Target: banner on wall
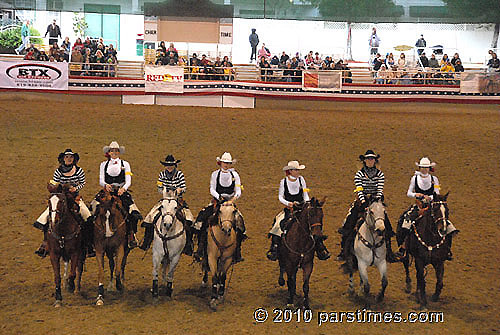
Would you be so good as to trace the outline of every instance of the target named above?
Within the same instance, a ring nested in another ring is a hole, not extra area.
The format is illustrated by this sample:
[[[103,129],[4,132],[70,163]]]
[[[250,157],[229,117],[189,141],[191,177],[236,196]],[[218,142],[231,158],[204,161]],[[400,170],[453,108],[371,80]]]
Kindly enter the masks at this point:
[[[147,42],[157,42],[158,38],[158,23],[156,20],[152,20],[148,21],[144,20],[144,41]]]
[[[333,91],[337,91],[337,92],[342,90],[342,71],[326,71],[308,70],[304,70],[302,79],[302,88],[305,90]]]
[[[184,93],[184,68],[179,66],[160,66],[146,65],[145,70],[145,92],[156,92],[179,93]]]
[[[233,26],[231,25],[225,25],[221,24],[219,27],[220,34],[219,37],[219,44],[232,44],[233,42]]]
[[[460,92],[463,93],[484,93],[482,94],[500,93],[500,73],[488,73],[484,74],[472,73],[462,73],[460,80]]]
[[[68,63],[29,61],[0,61],[0,88],[6,88],[25,89],[68,90]]]

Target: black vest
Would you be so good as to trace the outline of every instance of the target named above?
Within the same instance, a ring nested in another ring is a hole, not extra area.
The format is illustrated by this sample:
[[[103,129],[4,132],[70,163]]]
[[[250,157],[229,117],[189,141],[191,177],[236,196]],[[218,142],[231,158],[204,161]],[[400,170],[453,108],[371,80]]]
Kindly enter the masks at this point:
[[[287,178],[284,179],[284,199],[290,202],[294,202],[296,201],[301,203],[304,201],[303,194],[303,188],[300,177],[298,177],[299,185],[299,191],[297,194],[293,195],[289,192],[287,184]]]
[[[232,179],[232,184],[226,187],[225,187],[220,184],[220,178],[221,170],[219,170],[217,177],[216,191],[219,195],[223,194],[227,194],[229,195],[234,193],[235,189],[235,180],[234,175],[232,171],[229,171],[231,175]]]
[[[113,177],[107,173],[107,170],[110,160],[108,160],[104,167],[105,181],[106,184],[124,184],[125,182],[125,171],[124,167],[123,160],[121,160],[121,171],[119,175]]]
[[[422,190],[418,185],[417,178],[419,176],[415,175],[415,193],[420,193],[428,196],[432,196],[434,193],[434,180],[432,174],[431,177],[431,184],[430,188],[426,190]]]

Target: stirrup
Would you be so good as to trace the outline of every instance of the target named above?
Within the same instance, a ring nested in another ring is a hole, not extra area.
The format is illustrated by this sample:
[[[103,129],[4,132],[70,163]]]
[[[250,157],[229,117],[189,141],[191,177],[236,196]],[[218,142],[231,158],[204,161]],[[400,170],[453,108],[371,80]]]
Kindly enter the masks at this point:
[[[270,249],[270,250],[267,251],[266,256],[269,260],[274,261],[276,261],[278,258],[278,247],[277,245],[273,245]]]
[[[128,248],[132,250],[133,249],[139,246],[138,245],[137,239],[135,235],[135,233],[132,235],[133,239],[128,242]]]
[[[48,251],[46,249],[42,244],[35,252],[35,254],[42,258],[44,258],[48,255]]]
[[[325,249],[321,250],[323,251],[317,251],[316,253],[319,260],[326,260],[330,258],[331,256],[331,254]]]

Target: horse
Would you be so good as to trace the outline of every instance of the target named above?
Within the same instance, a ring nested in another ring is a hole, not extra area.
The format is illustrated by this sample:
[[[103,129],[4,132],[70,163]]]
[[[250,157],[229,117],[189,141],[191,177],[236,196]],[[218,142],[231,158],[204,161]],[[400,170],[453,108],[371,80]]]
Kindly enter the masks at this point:
[[[78,220],[79,205],[73,195],[69,190],[70,184],[58,184],[54,185],[49,183],[47,187],[50,194],[48,201],[48,205],[49,211],[47,236],[48,250],[54,274],[55,290],[55,295],[56,301],[54,307],[60,307],[62,303],[60,264],[61,256],[65,263],[71,261],[71,267],[69,276],[65,278],[68,291],[71,292],[79,293],[81,286],[81,277],[83,270],[83,261],[84,257],[82,247],[82,240],[81,227]],[[77,282],[75,287],[75,277]],[[65,264],[65,273],[67,268]]]
[[[444,195],[434,194],[433,199],[428,206],[421,210],[418,217],[412,225],[410,234],[407,241],[407,248],[409,255],[413,256],[415,264],[417,283],[416,297],[422,308],[427,307],[427,299],[425,289],[426,284],[425,279],[425,267],[430,264],[434,267],[436,278],[436,284],[435,291],[431,298],[433,302],[438,301],[443,287],[444,267],[444,263],[447,258],[449,248],[446,232],[448,223],[449,211],[447,203],[448,193]],[[406,274],[406,292],[411,293],[411,280],[409,274],[409,258],[408,253],[403,260]]]
[[[115,273],[116,288],[120,293],[124,289],[123,284],[124,270],[126,262],[127,250],[126,222],[127,214],[119,197],[105,190],[101,190],[95,198],[99,201],[99,205],[96,210],[96,217],[94,221],[94,240],[98,270],[98,296],[96,300],[96,305],[100,306],[104,304],[104,255],[106,254],[109,260],[111,275],[111,282],[113,279],[113,269]],[[113,259],[116,256],[116,267]],[[112,286],[110,281],[109,291]]]
[[[179,209],[178,198],[174,191],[167,191],[164,187],[163,192],[163,196],[159,210],[153,221],[154,229],[154,236],[152,248],[153,257],[153,273],[152,294],[153,298],[159,297],[158,274],[161,266],[163,282],[166,286],[166,295],[170,298],[173,290],[173,281],[174,273],[185,245],[186,241],[186,234],[183,223],[179,217],[183,213]],[[167,276],[166,271],[167,266],[170,268]]]
[[[218,205],[214,215],[208,219],[207,256],[209,269],[212,276],[212,290],[211,299],[209,305],[212,310],[216,311],[218,302],[223,302],[226,289],[226,274],[233,261],[233,257],[236,247],[236,233],[234,227],[237,210],[236,206],[229,200]],[[205,266],[204,275],[204,283],[209,275]]]
[[[327,199],[325,198],[321,201],[313,198],[309,201],[302,205],[294,206],[292,221],[289,226],[288,232],[282,236],[282,242],[279,247],[278,252],[278,256],[280,271],[278,282],[280,286],[284,286],[285,282],[283,276],[285,271],[287,275],[287,283],[289,295],[287,305],[289,307],[293,307],[295,293],[296,291],[296,275],[299,268],[303,269],[303,277],[304,309],[310,309],[309,300],[309,282],[313,269],[313,262],[316,245],[314,236],[318,236],[322,238],[323,214],[322,207]]]
[[[379,271],[381,278],[381,289],[377,296],[377,302],[383,301],[386,288],[388,284],[387,275],[386,248],[384,236],[385,224],[384,224],[386,213],[385,206],[381,200],[377,199],[370,204],[366,211],[366,215],[359,229],[356,234],[354,241],[354,252],[357,262],[357,267],[360,277],[360,289],[363,289],[365,299],[369,297],[370,287],[368,278],[367,267],[375,265]],[[351,266],[349,273],[349,294],[354,294],[353,270]]]

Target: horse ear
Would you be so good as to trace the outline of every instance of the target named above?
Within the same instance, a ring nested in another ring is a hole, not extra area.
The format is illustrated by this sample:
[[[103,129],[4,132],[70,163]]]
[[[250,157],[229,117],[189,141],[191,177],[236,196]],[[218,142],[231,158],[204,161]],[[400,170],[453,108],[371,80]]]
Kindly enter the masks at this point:
[[[449,190],[444,196],[444,200],[447,201],[448,196],[450,192]]]
[[[325,196],[322,198],[323,199],[319,201],[319,207],[322,207],[326,201],[328,197],[326,196]]]

